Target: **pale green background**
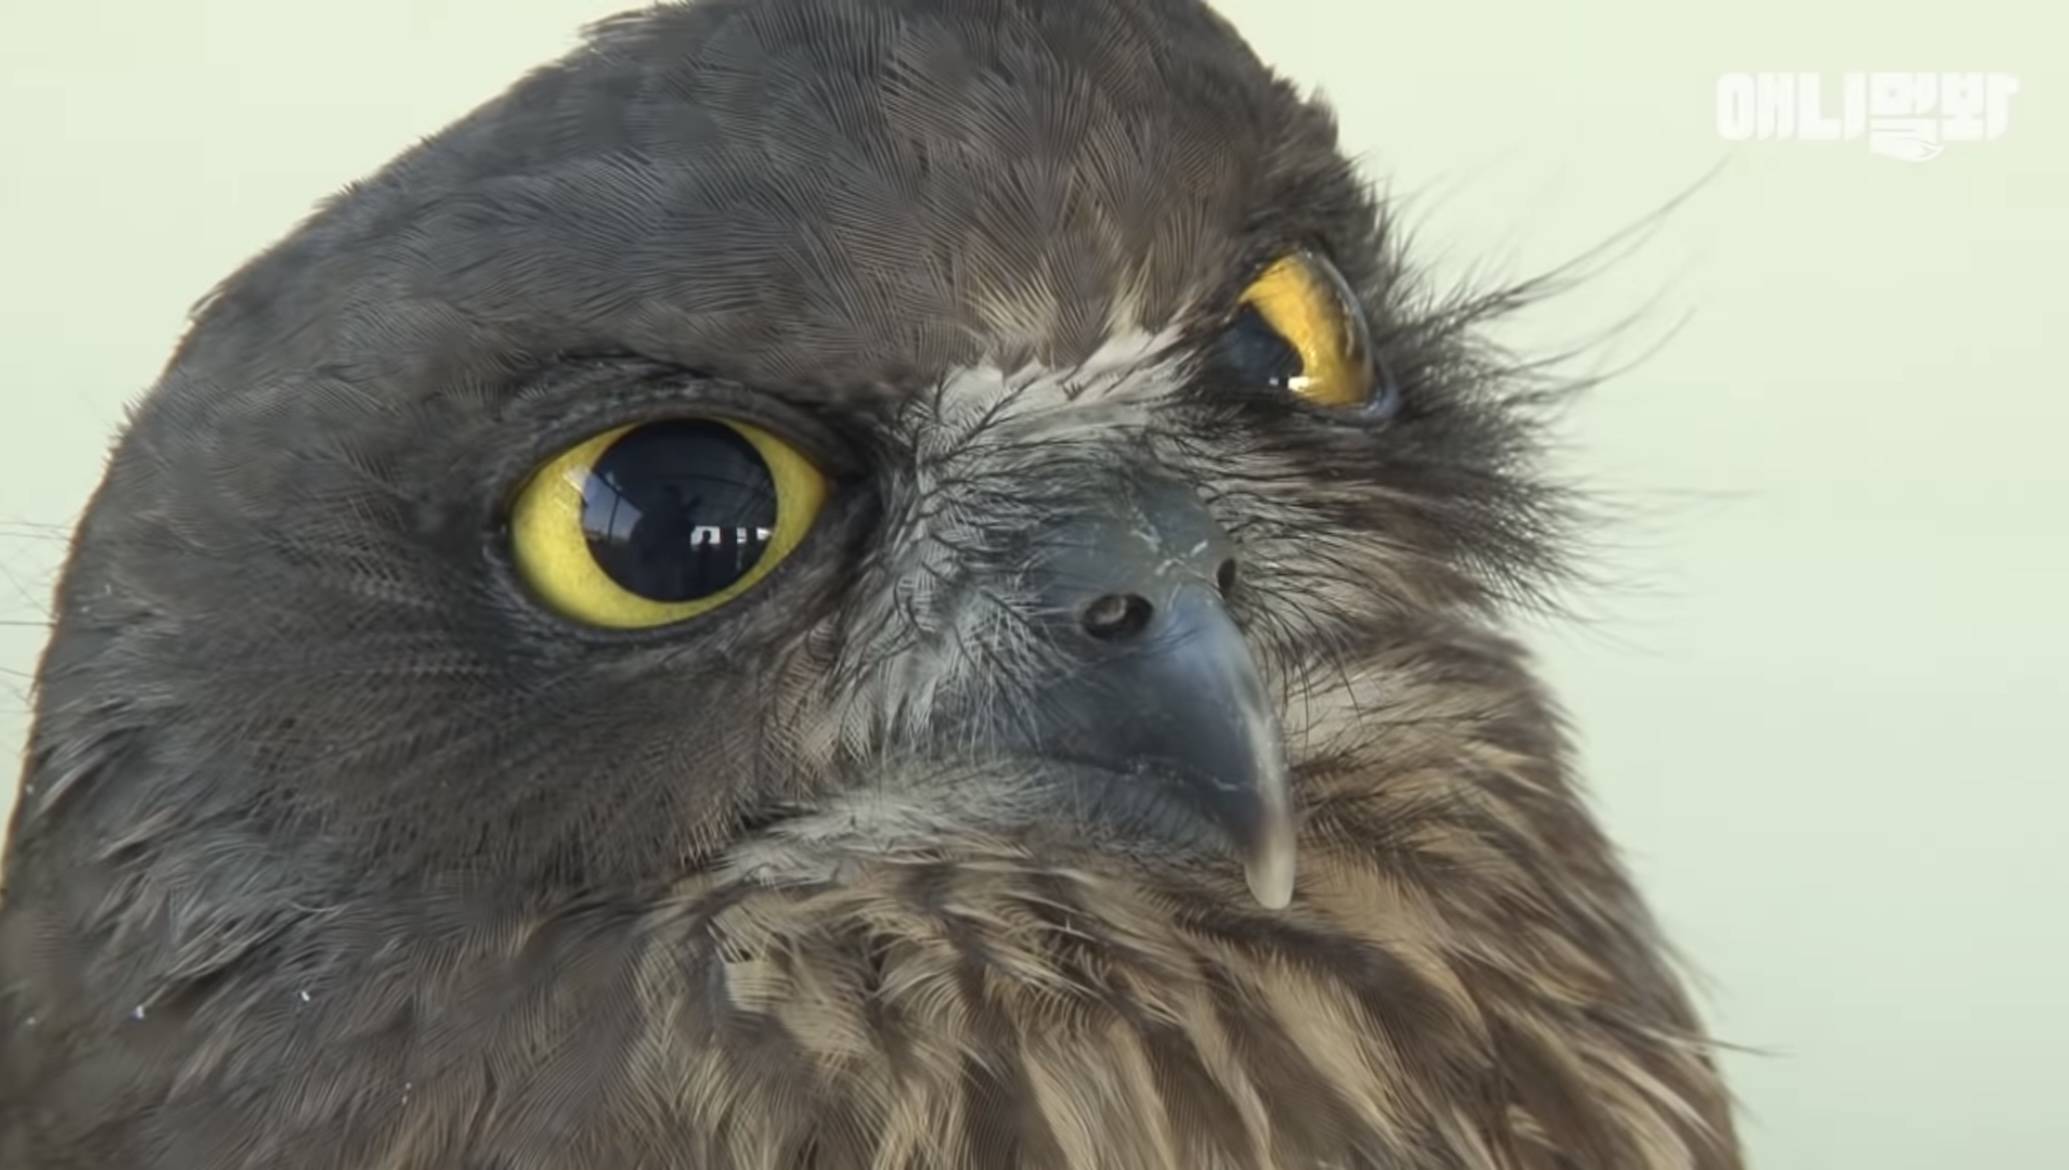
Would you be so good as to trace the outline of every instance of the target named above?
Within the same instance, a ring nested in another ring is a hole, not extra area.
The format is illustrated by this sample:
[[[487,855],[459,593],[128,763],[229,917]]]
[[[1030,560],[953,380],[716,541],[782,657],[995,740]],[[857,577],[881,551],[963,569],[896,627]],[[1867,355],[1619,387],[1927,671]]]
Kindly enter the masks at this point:
[[[1637,254],[1512,335],[1531,344],[1587,339],[1641,305],[1651,310],[1607,352],[1629,359],[1693,313],[1662,351],[1596,393],[1574,418],[1566,464],[1632,509],[1602,561],[1613,587],[1579,599],[1590,621],[1535,634],[1578,720],[1600,804],[1673,932],[1706,974],[1717,1030],[1762,1053],[1729,1059],[1756,1162],[1767,1170],[2008,1168],[2068,1166],[2069,767],[2058,741],[2069,715],[2069,473],[2064,473],[2069,317],[2069,31],[2045,4],[1726,3],[1700,13],[1650,0],[1608,0],[1578,7],[1230,0],[1223,6],[1269,58],[1335,97],[1350,145],[1403,196],[1440,271],[1524,273],[1565,258],[1640,219],[1722,161],[1725,168]],[[170,350],[192,300],[322,197],[570,44],[574,25],[622,6],[609,0],[10,1],[0,42],[0,570],[0,666],[15,697],[0,714],[0,738],[16,743],[60,535],[96,480],[104,441]],[[1722,70],[1987,69],[2020,75],[2008,136],[1918,166],[1870,157],[1861,143],[1726,145],[1713,132],[1711,86]]]

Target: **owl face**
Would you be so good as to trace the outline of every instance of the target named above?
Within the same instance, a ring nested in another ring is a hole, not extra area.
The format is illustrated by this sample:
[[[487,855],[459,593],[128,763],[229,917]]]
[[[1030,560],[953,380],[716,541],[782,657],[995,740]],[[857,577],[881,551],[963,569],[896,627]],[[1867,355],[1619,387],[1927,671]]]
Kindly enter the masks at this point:
[[[590,51],[545,70],[340,199],[215,292],[121,449],[82,533],[50,662],[38,752],[155,761],[95,795],[86,821],[115,827],[158,816],[355,899],[448,886],[636,889],[697,875],[815,883],[885,860],[1013,855],[1283,906],[1292,895],[1318,776],[1382,776],[1473,716],[1460,673],[1491,607],[1540,580],[1554,505],[1528,473],[1531,428],[1469,330],[1487,305],[1424,300],[1392,251],[1384,218],[1337,151],[1329,115],[1272,77],[1217,18],[1191,3],[1007,6],[996,21],[918,0],[900,5],[712,4],[602,27]],[[59,766],[24,814],[71,799]]]
[[[61,583],[0,903],[0,1155],[6,1166],[967,1168],[1732,1167],[1728,1104],[1645,913],[1565,778],[1557,725],[1496,614],[1555,579],[1563,503],[1532,471],[1540,385],[1477,335],[1532,288],[1431,297],[1400,260],[1388,219],[1336,150],[1334,129],[1194,0],[712,0],[629,15],[332,202],[215,291],[113,454]]]

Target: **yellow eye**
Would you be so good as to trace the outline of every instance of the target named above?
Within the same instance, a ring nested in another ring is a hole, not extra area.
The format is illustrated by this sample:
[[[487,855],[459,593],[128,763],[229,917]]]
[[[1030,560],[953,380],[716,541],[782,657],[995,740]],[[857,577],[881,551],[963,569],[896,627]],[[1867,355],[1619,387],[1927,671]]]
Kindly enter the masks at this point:
[[[1380,388],[1371,359],[1364,318],[1342,276],[1322,257],[1302,251],[1277,260],[1243,291],[1238,312],[1220,341],[1223,358],[1239,373],[1252,380],[1276,386],[1316,404],[1331,407],[1357,407],[1372,403]]]
[[[745,592],[796,548],[824,504],[829,490],[824,474],[794,447],[759,427],[717,418],[676,418],[615,429],[592,437],[545,463],[522,488],[510,519],[514,559],[522,576],[543,601],[571,618],[606,628],[642,628],[668,624],[710,611]]]

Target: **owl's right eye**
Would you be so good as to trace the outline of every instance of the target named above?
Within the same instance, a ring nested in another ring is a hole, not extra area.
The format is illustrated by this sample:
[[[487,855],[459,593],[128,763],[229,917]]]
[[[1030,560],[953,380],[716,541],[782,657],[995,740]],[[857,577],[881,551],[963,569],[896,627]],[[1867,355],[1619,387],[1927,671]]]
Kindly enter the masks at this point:
[[[796,548],[827,500],[826,475],[796,448],[762,428],[725,418],[685,417],[622,427],[591,437],[550,460],[530,477],[514,504],[510,526],[513,558],[522,577],[543,601],[570,618],[602,627],[629,629],[664,625],[711,611],[748,590]]]
[[[1340,272],[1321,255],[1301,250],[1276,260],[1248,285],[1218,339],[1218,355],[1223,365],[1251,384],[1272,387],[1313,406],[1374,419],[1391,417],[1399,403],[1399,388],[1374,359],[1364,311]]]

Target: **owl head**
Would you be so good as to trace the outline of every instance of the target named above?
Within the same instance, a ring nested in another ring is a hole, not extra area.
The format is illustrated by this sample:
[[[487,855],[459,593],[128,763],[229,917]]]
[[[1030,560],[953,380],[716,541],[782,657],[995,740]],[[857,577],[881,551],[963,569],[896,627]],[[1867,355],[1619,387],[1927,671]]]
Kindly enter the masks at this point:
[[[1283,906],[1295,889],[1306,794],[1324,773],[1382,777],[1400,755],[1380,730],[1418,722],[1430,741],[1459,719],[1455,645],[1479,646],[1491,605],[1540,579],[1550,496],[1529,470],[1532,428],[1468,329],[1484,304],[1432,301],[1405,272],[1383,210],[1338,151],[1330,114],[1266,71],[1223,22],[1195,3],[997,4],[711,2],[603,24],[586,45],[345,193],[215,291],[123,440],[79,536],[46,669],[22,829],[124,836],[177,869],[235,857],[264,872],[216,878],[360,899],[443,883],[619,889],[710,870],[817,879],[869,857],[952,857],[962,845],[1172,881]]]
[[[1708,1083],[1691,1046],[1620,1050],[1685,1019],[1640,909],[1563,775],[1556,723],[1500,620],[1557,580],[1565,499],[1537,469],[1543,384],[1480,333],[1528,289],[1445,296],[1407,265],[1391,213],[1343,157],[1329,110],[1277,77],[1196,0],[708,0],[628,15],[347,191],[215,289],[118,443],[63,573],[0,909],[0,1013],[17,1027],[0,1085],[81,1144],[140,1140],[174,1165],[341,1164],[375,1134],[456,1160],[459,1129],[411,1129],[382,1093],[539,1091],[495,1125],[567,1121],[591,1085],[618,1114],[579,1132],[629,1166],[655,1118],[740,1118],[741,1077],[782,1101],[795,1067],[852,1087],[880,1074],[841,1038],[870,1034],[946,1086],[998,1085],[1000,1044],[1049,1045],[1055,1021],[1208,1019],[1214,1002],[1337,1004],[1298,980],[1334,978],[1344,1004],[1208,1050],[1253,1066],[1257,1097],[1325,1111],[1254,1142],[1311,1144],[1268,1165],[1361,1165],[1426,1131],[1382,1122],[1414,1101],[1444,1141],[1541,1132],[1577,1115],[1581,1151],[1688,1149],[1656,1086]],[[1369,1114],[1334,1111],[1332,1048],[1359,1034],[1427,1075],[1374,1077]],[[855,1088],[880,1136],[911,1111]],[[1637,1023],[1581,1010],[1633,986]],[[595,1037],[596,1075],[546,1060]],[[1503,1087],[1520,1067],[1550,1069],[1541,1094]],[[1363,1034],[1336,1023],[1362,1012],[1403,1018]],[[1032,997],[1013,1026],[992,1017],[1002,996]]]

